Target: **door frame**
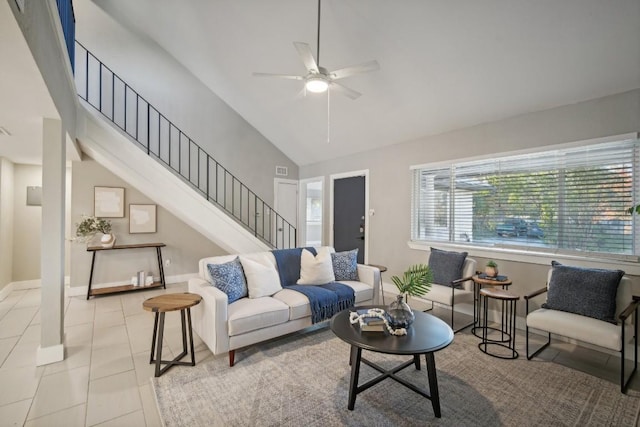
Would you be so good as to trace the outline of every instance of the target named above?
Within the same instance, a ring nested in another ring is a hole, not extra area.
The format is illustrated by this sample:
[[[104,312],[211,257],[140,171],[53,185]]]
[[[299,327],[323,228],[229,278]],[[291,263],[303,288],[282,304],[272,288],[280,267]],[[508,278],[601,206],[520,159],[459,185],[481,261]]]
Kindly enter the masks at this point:
[[[307,225],[306,220],[306,200],[303,200],[303,191],[301,191],[302,186],[311,182],[322,182],[322,221],[321,246],[325,241],[324,231],[325,227],[325,203],[326,185],[324,175],[310,178],[300,179],[298,185],[298,231],[298,246],[306,246],[306,229]]]
[[[364,214],[365,220],[365,246],[364,263],[367,264],[369,255],[369,210],[369,169],[365,169],[361,170],[339,173],[330,175],[329,196],[329,231],[330,229],[329,238],[329,246],[333,246],[334,242],[334,181],[338,179],[363,176],[365,179],[365,210]]]
[[[299,239],[299,235],[298,231],[299,227],[299,181],[290,179],[280,178],[274,178],[274,197],[273,208],[275,212],[279,214],[278,197],[278,185],[281,183],[290,184],[294,184],[296,187],[296,193],[295,202],[296,200],[295,214],[296,216],[294,225],[296,229],[296,239],[295,244],[298,245]],[[276,226],[276,234],[277,232],[277,224],[273,224]]]

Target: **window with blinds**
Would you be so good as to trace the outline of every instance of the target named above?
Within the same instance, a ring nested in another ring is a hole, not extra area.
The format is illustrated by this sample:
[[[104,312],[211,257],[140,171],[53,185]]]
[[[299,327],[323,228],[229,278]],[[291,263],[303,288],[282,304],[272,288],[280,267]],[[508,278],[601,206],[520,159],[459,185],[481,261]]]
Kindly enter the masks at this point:
[[[413,170],[412,241],[429,241],[466,242],[483,246],[491,246],[535,248],[540,251],[590,253],[621,255],[638,255],[635,224],[638,219],[626,211],[640,200],[639,140],[625,140],[523,155],[519,155],[433,167],[418,167]]]

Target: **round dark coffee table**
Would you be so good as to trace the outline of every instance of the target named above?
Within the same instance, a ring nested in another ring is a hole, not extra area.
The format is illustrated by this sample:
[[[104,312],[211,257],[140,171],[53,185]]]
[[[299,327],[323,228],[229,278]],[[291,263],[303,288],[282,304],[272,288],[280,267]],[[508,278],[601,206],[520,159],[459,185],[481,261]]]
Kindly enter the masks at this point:
[[[351,345],[350,363],[351,367],[351,373],[348,408],[353,411],[357,394],[388,378],[392,379],[430,400],[436,417],[441,417],[434,353],[448,346],[453,340],[454,334],[451,328],[443,321],[432,315],[414,310],[415,320],[405,336],[393,336],[385,332],[361,332],[358,324],[352,325],[349,319],[350,312],[357,309],[372,308],[375,306],[366,306],[343,311],[335,315],[331,320],[330,327],[336,336]],[[429,392],[423,390],[396,375],[396,373],[414,364],[417,371],[421,369],[419,355],[425,355],[429,387]],[[362,350],[399,355],[411,355],[413,358],[389,370],[385,369],[362,357]],[[361,361],[382,373],[379,376],[361,385],[357,385]],[[386,308],[381,306],[374,307],[381,308]]]

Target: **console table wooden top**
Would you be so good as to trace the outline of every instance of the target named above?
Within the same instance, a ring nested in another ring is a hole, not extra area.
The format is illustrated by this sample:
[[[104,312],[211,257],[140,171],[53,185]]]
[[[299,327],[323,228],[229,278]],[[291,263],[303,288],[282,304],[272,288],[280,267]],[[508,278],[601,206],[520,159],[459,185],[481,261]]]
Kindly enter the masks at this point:
[[[138,244],[131,244],[115,245],[111,247],[95,246],[88,246],[87,251],[113,250],[120,249],[124,249],[147,248],[153,248],[153,247],[157,248],[167,246],[163,243],[140,243]]]

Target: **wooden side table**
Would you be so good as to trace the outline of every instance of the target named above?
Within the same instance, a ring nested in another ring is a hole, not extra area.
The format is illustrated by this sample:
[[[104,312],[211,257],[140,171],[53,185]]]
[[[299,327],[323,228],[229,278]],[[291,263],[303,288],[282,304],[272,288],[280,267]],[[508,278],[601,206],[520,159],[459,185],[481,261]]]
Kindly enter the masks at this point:
[[[150,357],[150,364],[155,362],[155,378],[161,375],[174,365],[180,365],[195,366],[195,359],[192,326],[190,308],[200,303],[202,299],[200,295],[189,293],[177,293],[173,294],[166,294],[148,299],[143,302],[143,306],[144,310],[155,313],[154,327]],[[172,360],[168,361],[162,360],[162,347],[164,330],[165,312],[180,311],[181,318],[183,349],[182,353]],[[187,347],[187,330],[185,322],[185,316],[188,320],[188,331],[190,344],[191,362],[182,362],[181,359],[188,354]],[[167,365],[161,368],[161,364]],[[157,354],[154,360],[154,353]]]
[[[366,264],[371,267],[378,268],[380,272],[380,285],[383,305],[387,305],[385,304],[384,295],[384,290],[383,286],[382,273],[387,271],[387,267],[386,266],[371,264]]]
[[[481,310],[480,303],[480,292],[484,286],[493,288],[500,287],[504,290],[508,288],[513,282],[505,276],[503,276],[504,280],[499,280],[480,277],[479,273],[472,277],[474,285],[474,323],[471,331],[473,335],[479,338],[483,338],[476,330],[484,328],[479,324],[481,323],[480,310]],[[504,325],[505,308],[503,303],[502,311],[503,319],[503,323]],[[488,327],[490,329],[494,329],[496,328]]]

